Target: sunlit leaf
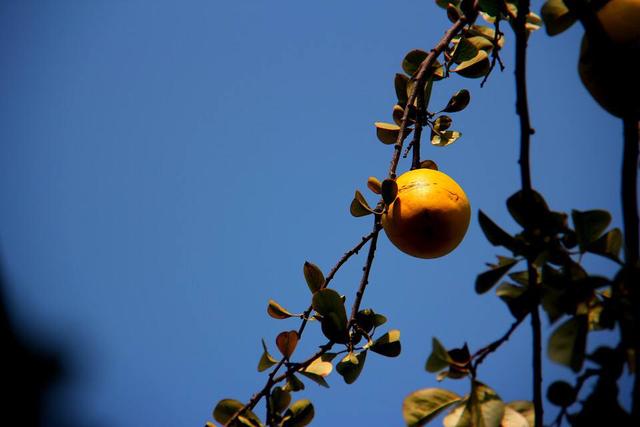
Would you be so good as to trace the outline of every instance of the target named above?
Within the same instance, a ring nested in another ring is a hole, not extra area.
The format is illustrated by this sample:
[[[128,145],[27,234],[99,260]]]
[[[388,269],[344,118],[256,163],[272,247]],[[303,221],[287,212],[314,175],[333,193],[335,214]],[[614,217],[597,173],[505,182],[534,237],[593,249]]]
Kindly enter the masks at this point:
[[[533,12],[529,12],[526,19],[525,27],[527,31],[531,32],[536,31],[541,28],[543,22],[541,17]]]
[[[443,411],[455,404],[461,401],[461,397],[451,391],[435,388],[426,388],[412,393],[403,400],[403,417],[407,426],[412,427],[416,427],[425,425]]]
[[[541,12],[541,17],[544,22],[547,34],[551,36],[554,36],[563,32],[572,26],[576,21],[575,15],[571,13],[562,0],[547,0],[542,7]]]
[[[456,73],[463,77],[470,78],[477,78],[484,77],[489,72],[491,64],[487,52],[483,50],[479,50],[476,55],[476,56],[468,60],[461,62],[456,68],[451,70],[451,71]]]
[[[284,319],[292,317],[299,317],[299,315],[293,314],[284,308],[274,300],[270,299],[268,303],[267,311],[270,316],[276,319]]]
[[[435,121],[433,125],[435,131],[440,132],[442,132],[446,130],[451,126],[452,122],[452,118],[446,115],[440,115]]]
[[[505,405],[504,410],[504,414],[499,427],[534,427],[529,425],[527,419],[521,414],[515,410]]]
[[[231,399],[220,400],[214,409],[213,414],[214,419],[220,423],[225,424],[240,410],[244,407],[243,403],[237,400]],[[254,425],[258,426],[262,425],[258,417],[250,410],[245,410],[243,413],[243,417],[248,420]]]
[[[376,128],[376,134],[379,141],[387,145],[391,145],[396,143],[401,129],[398,125],[389,123],[381,122],[375,122],[374,124]],[[404,140],[410,133],[412,129],[405,129],[403,135]]]
[[[516,411],[522,415],[527,421],[530,427],[535,427],[535,411],[533,403],[534,402],[523,400],[510,401],[506,406]]]
[[[314,293],[324,287],[325,282],[325,278],[323,273],[321,269],[316,265],[305,260],[303,267],[303,273],[307,284],[311,292]]]
[[[367,186],[370,190],[376,194],[380,194],[381,190],[381,182],[376,178],[372,176],[368,178],[367,182]]]
[[[434,132],[432,134],[431,143],[435,146],[445,147],[451,144],[461,137],[461,133],[457,131],[445,131],[438,134]]]
[[[368,204],[366,200],[362,194],[356,189],[354,197],[350,206],[350,212],[352,216],[356,217],[360,217],[372,214],[374,211]]]
[[[570,367],[575,372],[579,372],[583,364],[585,355],[586,339],[588,327],[588,320],[586,315],[579,315],[572,317],[560,325],[550,336],[547,349],[549,358],[557,363]]]
[[[263,352],[259,361],[257,371],[262,372],[266,370],[277,363],[278,361],[270,355],[267,349],[264,339],[262,339]]]

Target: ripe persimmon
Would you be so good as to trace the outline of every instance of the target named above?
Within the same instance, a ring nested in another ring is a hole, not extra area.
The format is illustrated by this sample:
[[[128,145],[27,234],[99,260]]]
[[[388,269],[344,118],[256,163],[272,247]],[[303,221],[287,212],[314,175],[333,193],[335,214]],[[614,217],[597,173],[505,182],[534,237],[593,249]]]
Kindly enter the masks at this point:
[[[425,168],[406,172],[397,178],[398,194],[382,217],[382,225],[390,241],[403,252],[419,258],[436,258],[446,255],[459,245],[467,230],[470,220],[470,206],[466,195],[460,186],[449,176],[439,171]]]

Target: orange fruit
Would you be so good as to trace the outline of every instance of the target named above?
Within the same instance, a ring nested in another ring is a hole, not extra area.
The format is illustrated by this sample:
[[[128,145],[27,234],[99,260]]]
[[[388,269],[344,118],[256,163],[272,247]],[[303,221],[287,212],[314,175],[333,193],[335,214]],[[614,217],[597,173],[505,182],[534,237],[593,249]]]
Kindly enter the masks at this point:
[[[403,252],[419,258],[436,258],[446,255],[459,245],[467,230],[470,220],[470,206],[466,195],[460,186],[451,178],[442,172],[430,169],[416,169],[405,173],[397,178],[398,196],[382,217],[382,225],[390,241]]]

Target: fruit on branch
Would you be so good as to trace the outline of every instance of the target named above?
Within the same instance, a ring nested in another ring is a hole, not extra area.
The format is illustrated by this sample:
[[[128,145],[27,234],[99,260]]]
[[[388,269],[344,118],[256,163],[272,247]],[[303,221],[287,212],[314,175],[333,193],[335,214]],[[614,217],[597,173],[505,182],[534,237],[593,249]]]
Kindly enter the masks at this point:
[[[437,170],[420,168],[407,172],[397,178],[398,193],[396,198],[388,207],[382,218],[382,225],[390,241],[403,252],[419,258],[436,258],[446,255],[459,245],[467,230],[470,220],[470,206],[466,195],[460,186],[449,176]]]
[[[596,14],[611,43],[598,43],[593,39],[594,35],[585,34],[582,40],[578,69],[581,80],[592,96],[603,108],[615,116],[622,117],[629,115],[640,115],[640,47],[640,0],[611,0],[601,9]]]

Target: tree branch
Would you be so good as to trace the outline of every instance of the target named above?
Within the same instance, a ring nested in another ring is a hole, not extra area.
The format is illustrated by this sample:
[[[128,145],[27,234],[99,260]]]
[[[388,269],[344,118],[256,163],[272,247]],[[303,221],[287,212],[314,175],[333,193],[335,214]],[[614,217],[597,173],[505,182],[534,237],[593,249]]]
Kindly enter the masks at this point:
[[[471,360],[477,359],[473,365],[473,372],[475,372],[477,368],[489,354],[497,350],[501,345],[507,341],[513,333],[526,317],[527,316],[523,316],[514,322],[506,333],[501,337],[495,341],[488,345],[482,348],[477,351],[472,355]]]

